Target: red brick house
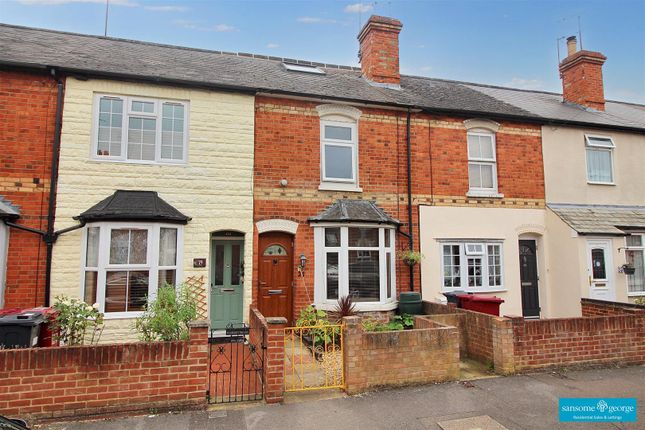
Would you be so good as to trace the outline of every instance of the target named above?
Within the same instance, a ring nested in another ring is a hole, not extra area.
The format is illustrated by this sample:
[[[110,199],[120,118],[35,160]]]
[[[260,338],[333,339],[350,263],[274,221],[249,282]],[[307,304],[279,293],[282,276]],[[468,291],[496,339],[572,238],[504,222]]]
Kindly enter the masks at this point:
[[[451,82],[400,76],[398,65],[398,39],[401,23],[390,18],[371,17],[359,35],[361,70],[314,64],[301,66],[294,74],[319,74],[321,81],[330,76],[349,77],[392,99],[384,107],[383,96],[377,103],[341,101],[333,94],[327,98],[288,97],[258,94],[256,100],[254,190],[255,251],[257,287],[252,288],[254,300],[265,315],[277,314],[295,320],[302,308],[312,303],[330,310],[338,298],[349,294],[363,311],[387,311],[395,309],[398,293],[410,290],[420,291],[420,267],[410,269],[397,255],[397,251],[420,248],[419,207],[431,206],[536,208],[541,211],[544,206],[544,185],[539,124],[508,119],[521,113],[511,106],[489,100],[477,92]],[[496,147],[493,161],[479,160],[484,169],[494,163],[494,184],[469,185],[468,137],[471,130],[491,134],[490,127],[495,129]],[[424,102],[435,97],[454,100],[433,109],[423,109]],[[489,112],[474,113],[487,103]],[[304,270],[298,270],[301,260],[305,261]],[[423,280],[437,285],[438,280]],[[357,87],[349,84],[347,92]]]
[[[14,68],[2,68],[0,72],[0,161],[0,308],[41,306],[47,302],[46,294],[48,246],[43,239],[48,229],[48,217],[50,205],[50,191],[53,145],[56,128],[57,96],[60,89],[56,78],[48,71],[37,72]]]

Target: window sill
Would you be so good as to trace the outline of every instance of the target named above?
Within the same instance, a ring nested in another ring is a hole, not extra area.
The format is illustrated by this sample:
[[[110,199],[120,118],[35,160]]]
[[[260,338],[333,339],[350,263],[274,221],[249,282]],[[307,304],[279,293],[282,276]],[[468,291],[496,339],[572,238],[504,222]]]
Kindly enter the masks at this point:
[[[132,319],[140,317],[144,313],[142,312],[111,312],[109,313],[104,313],[104,320],[111,320],[128,319]]]
[[[93,158],[95,157],[89,159],[90,162],[101,163],[110,163],[133,164],[138,165],[161,166],[176,166],[180,167],[189,165],[186,161],[178,161],[174,162],[168,161],[157,161],[135,160],[124,160],[120,159],[100,158]]]
[[[398,301],[393,301],[391,302],[354,302],[356,311],[361,312],[365,312],[388,311],[395,310],[398,306]],[[334,311],[338,305],[338,301],[328,301],[330,302],[315,303],[316,308],[321,310],[330,311]]]
[[[616,183],[614,182],[603,182],[587,181],[587,184],[592,185],[611,186],[616,186]]]
[[[466,289],[462,289],[457,288],[453,289],[442,289],[441,293],[444,293],[462,291],[466,294],[471,293],[503,293],[508,292],[508,290],[504,288],[494,288],[496,289],[485,288],[471,289],[473,288]]]
[[[645,297],[645,291],[641,291],[643,292],[628,292],[628,297]]]
[[[495,198],[500,199],[504,197],[504,194],[498,193],[499,192],[485,191],[473,191],[471,190],[466,193],[467,198],[468,197],[472,197],[489,198]]]
[[[362,188],[358,187],[354,184],[334,183],[326,182],[322,182],[318,188],[318,190],[323,191],[341,191],[361,193],[363,191]]]

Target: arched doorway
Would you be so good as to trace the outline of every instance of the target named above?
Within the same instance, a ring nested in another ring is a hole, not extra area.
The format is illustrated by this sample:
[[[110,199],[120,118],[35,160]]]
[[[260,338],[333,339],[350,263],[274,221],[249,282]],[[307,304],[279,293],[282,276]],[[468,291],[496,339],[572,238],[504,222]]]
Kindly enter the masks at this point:
[[[285,317],[290,324],[292,320],[293,258],[293,235],[282,232],[269,232],[259,235],[258,264],[258,308],[265,317]]]

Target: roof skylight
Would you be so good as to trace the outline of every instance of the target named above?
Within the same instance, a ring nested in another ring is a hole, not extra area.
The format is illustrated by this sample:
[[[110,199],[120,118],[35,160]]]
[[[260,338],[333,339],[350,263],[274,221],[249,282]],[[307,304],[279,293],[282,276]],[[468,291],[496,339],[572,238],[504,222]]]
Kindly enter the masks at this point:
[[[292,71],[308,73],[317,74],[325,74],[325,72],[317,67],[305,65],[290,63],[283,62],[282,65],[288,70]]]

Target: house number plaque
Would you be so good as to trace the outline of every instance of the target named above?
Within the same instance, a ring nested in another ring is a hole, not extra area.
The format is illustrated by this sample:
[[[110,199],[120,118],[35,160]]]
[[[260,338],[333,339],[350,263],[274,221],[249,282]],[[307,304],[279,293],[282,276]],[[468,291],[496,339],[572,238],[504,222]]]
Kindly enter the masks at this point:
[[[193,267],[196,268],[202,268],[206,267],[206,258],[194,258],[193,261]]]

